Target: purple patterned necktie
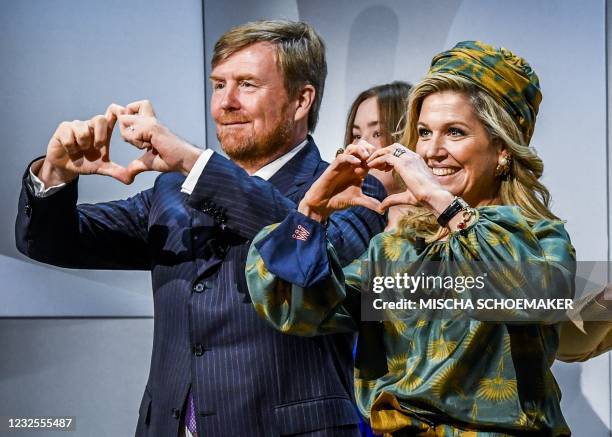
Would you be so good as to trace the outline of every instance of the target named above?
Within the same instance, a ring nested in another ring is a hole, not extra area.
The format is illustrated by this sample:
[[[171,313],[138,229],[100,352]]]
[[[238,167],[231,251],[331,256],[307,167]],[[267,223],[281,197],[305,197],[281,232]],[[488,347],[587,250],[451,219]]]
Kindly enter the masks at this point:
[[[185,424],[188,429],[192,435],[197,436],[197,432],[196,415],[194,400],[190,389],[188,397],[188,404],[186,413],[185,418]]]

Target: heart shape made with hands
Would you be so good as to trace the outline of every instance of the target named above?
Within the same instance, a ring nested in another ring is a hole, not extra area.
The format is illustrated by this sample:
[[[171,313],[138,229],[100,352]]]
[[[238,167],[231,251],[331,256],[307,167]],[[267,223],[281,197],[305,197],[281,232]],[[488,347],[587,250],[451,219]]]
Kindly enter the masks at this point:
[[[186,143],[173,134],[157,120],[152,104],[147,99],[128,104],[123,113],[118,115],[121,135],[125,141],[144,151],[144,154],[130,163],[127,168],[129,174],[135,176],[141,172],[150,171],[166,172],[179,170],[183,155],[177,152],[185,150]],[[162,136],[164,140],[159,140]]]
[[[51,164],[51,171],[60,176],[68,176],[78,174],[98,174],[112,177],[125,184],[130,184],[139,173],[146,171],[172,171],[172,167],[162,158],[159,151],[152,144],[154,134],[166,129],[156,120],[150,101],[138,101],[124,107],[114,104],[110,105],[104,115],[98,115],[86,121],[76,121],[61,123],[49,143],[46,160]],[[132,161],[125,167],[114,162],[110,156],[110,142],[116,122],[119,121],[120,131],[124,140],[140,149],[144,149],[146,153]]]
[[[399,188],[398,192],[392,192],[385,198],[381,204],[382,209],[387,209],[394,206],[401,205],[423,206],[422,198],[425,194],[437,188],[441,188],[440,184],[436,181],[431,171],[422,157],[415,152],[398,143],[376,150],[368,160],[368,167],[372,170],[377,170],[383,172],[394,172],[397,176],[398,180],[396,184]]]
[[[70,122],[61,122],[48,144],[46,157],[42,169],[43,179],[56,181],[53,176],[58,176],[60,182],[72,179],[80,174],[98,174],[110,176],[124,183],[130,183],[134,179],[125,168],[113,162],[110,158],[109,147],[113,129],[117,119],[117,114],[125,109],[117,105],[110,105],[104,115],[98,115],[86,121],[75,120]]]
[[[369,171],[367,162],[370,152],[365,145],[349,145],[345,152],[338,155],[307,192],[301,204],[308,209],[309,214],[314,214],[320,217],[328,217],[332,212],[354,206],[362,206],[382,214],[384,211],[379,200],[363,193],[362,184]]]

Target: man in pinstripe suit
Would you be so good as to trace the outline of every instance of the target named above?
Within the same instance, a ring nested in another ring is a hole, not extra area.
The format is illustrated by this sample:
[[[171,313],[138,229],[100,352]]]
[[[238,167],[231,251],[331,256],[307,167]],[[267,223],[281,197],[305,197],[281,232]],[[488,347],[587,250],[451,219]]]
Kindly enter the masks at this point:
[[[285,21],[247,23],[224,34],[215,47],[211,80],[213,87],[211,106],[221,144],[231,161],[209,150],[203,151],[180,139],[158,121],[148,101],[135,102],[125,107],[111,105],[105,114],[86,121],[62,122],[49,143],[46,156],[33,162],[25,173],[16,226],[16,239],[19,250],[35,260],[70,268],[120,269],[151,269],[154,301],[154,336],[150,374],[139,411],[137,436],[177,436],[185,433],[203,436],[358,436],[358,419],[353,406],[352,352],[353,336],[346,334],[307,338],[282,335],[267,326],[252,309],[244,278],[244,264],[250,241],[263,226],[282,220],[326,167],[309,133],[315,129],[326,73],[324,46],[317,34],[307,24]],[[328,235],[346,264],[364,251],[371,236],[383,230],[383,217],[361,206],[332,215],[328,223]],[[77,184],[79,174],[106,174],[128,184],[140,171],[162,171],[153,187],[126,200],[77,206]],[[109,160],[110,135],[117,119],[124,139],[145,152],[125,169]],[[381,183],[368,176],[362,192],[379,199],[385,196]],[[307,239],[307,228],[298,235]]]

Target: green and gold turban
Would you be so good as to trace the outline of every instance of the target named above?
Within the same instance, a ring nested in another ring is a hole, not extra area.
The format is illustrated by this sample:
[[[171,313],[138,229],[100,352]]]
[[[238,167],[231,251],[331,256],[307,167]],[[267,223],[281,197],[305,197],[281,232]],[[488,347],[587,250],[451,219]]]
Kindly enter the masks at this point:
[[[513,118],[522,132],[527,145],[532,137],[539,105],[542,98],[538,77],[525,60],[504,48],[499,49],[478,41],[464,41],[458,43],[450,50],[440,53],[433,58],[430,69],[428,74],[443,73],[451,73],[468,79],[499,102]]]

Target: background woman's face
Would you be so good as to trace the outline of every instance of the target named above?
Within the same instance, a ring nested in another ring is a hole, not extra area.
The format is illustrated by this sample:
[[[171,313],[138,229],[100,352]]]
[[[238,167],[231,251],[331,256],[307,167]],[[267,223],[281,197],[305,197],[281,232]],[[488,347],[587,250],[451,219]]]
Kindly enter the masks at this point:
[[[378,102],[376,97],[370,97],[362,102],[357,109],[352,128],[353,143],[357,143],[361,138],[377,148],[382,148],[388,146],[384,140],[383,127],[380,123],[379,119]],[[388,195],[399,192],[399,188],[395,182],[391,171],[385,172],[373,169],[368,172],[381,181]]]
[[[475,206],[489,203],[497,198],[499,187],[499,180],[494,174],[502,147],[492,143],[485,127],[475,114],[468,96],[462,93],[450,91],[445,91],[429,95],[423,101],[417,127],[418,137],[416,151],[426,162],[441,185],[452,194],[463,197],[470,205]]]
[[[370,97],[362,102],[357,109],[352,128],[353,143],[357,143],[361,138],[379,149],[388,145],[384,143],[383,126],[381,126],[379,119],[378,102],[376,97]]]

